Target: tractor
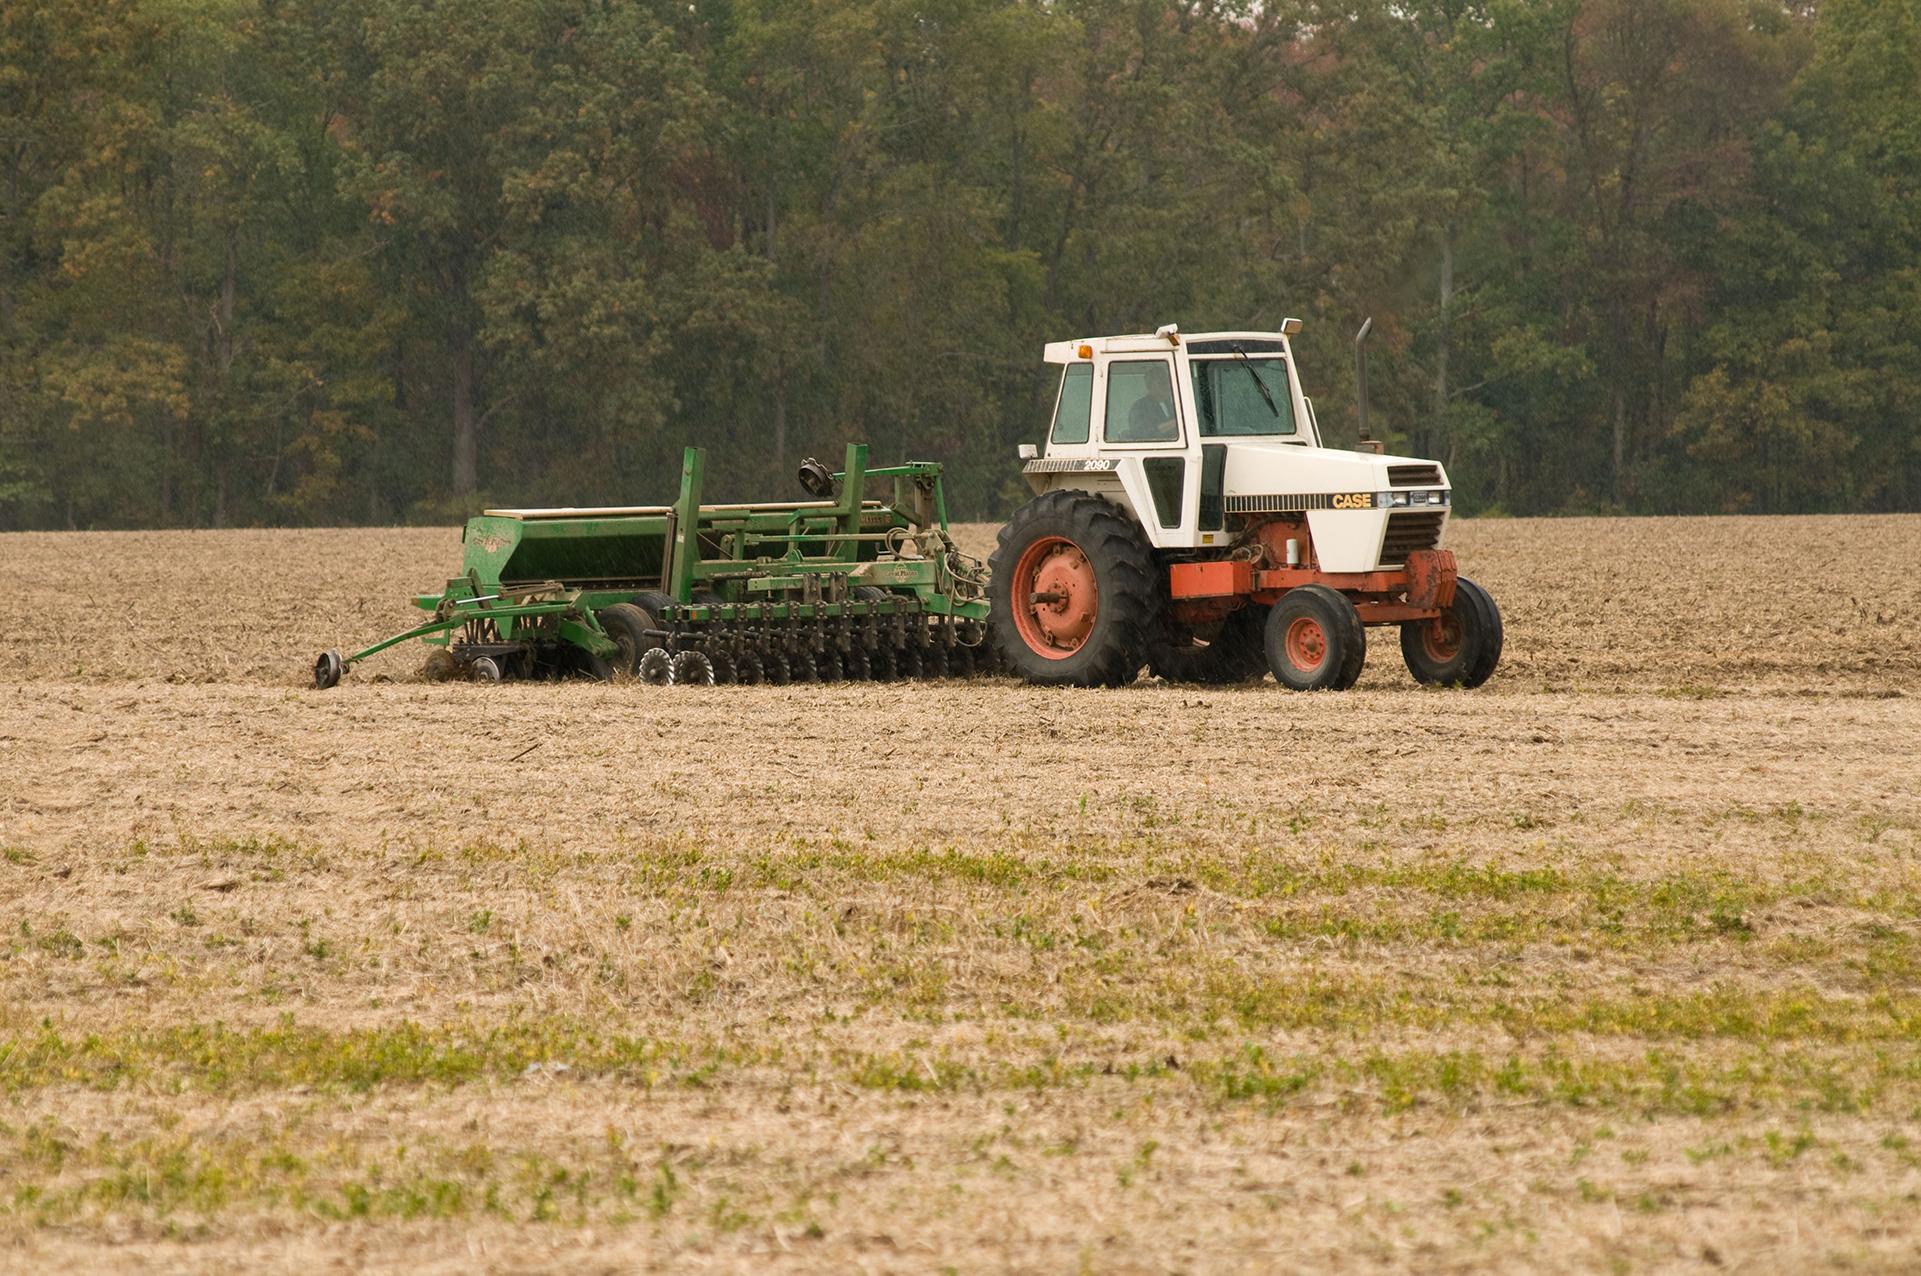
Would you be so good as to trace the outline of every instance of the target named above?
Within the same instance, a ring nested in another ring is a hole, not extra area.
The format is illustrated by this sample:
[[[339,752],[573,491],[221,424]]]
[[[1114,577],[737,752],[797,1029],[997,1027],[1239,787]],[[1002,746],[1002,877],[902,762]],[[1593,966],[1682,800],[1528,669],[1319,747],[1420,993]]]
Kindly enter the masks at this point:
[[[1363,671],[1368,627],[1398,626],[1403,660],[1420,684],[1478,687],[1491,676],[1503,650],[1502,617],[1489,593],[1458,572],[1452,551],[1440,547],[1451,507],[1451,488],[1440,463],[1387,455],[1365,434],[1365,325],[1355,341],[1363,436],[1357,451],[1326,447],[1289,344],[1302,324],[1287,318],[1279,331],[1183,334],[1172,324],[1149,333],[1048,343],[1044,359],[1062,368],[1045,445],[1019,446],[1032,498],[1005,524],[991,558],[989,622],[1005,668],[1033,684],[1114,687],[1132,682],[1144,667],[1167,680],[1223,685],[1258,680],[1269,672],[1290,690],[1346,690]]]

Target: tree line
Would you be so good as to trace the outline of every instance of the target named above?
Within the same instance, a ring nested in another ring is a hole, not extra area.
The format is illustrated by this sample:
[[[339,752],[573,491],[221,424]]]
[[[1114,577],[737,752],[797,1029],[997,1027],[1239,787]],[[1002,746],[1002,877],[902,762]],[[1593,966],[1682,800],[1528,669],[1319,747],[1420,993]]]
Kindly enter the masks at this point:
[[[661,499],[674,485],[681,445],[704,444],[715,497],[785,497],[798,458],[866,439],[880,458],[945,460],[957,516],[1000,516],[1021,494],[1012,445],[1040,437],[1054,385],[1039,357],[1043,341],[1179,324],[1188,331],[1306,321],[1296,348],[1324,430],[1353,438],[1351,332],[1373,316],[1372,419],[1391,447],[1446,461],[1465,510],[1515,513],[1884,510],[1921,508],[1921,0],[1281,0],[1272,4],[1103,0],[12,0],[0,10],[0,528],[369,523],[456,519],[487,499],[581,504]]]

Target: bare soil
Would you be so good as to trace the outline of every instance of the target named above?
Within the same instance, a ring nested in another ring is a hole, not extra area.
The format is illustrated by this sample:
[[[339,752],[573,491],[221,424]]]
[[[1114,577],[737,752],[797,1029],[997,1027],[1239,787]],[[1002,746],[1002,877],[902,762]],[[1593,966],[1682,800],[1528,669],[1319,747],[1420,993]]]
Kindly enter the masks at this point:
[[[21,1270],[690,1270],[1909,1271],[1921,1262],[1921,577],[1921,517],[1463,522],[1450,543],[1506,611],[1509,657],[1480,692],[1417,689],[1383,630],[1355,693],[1291,697],[1275,687],[1052,692],[1006,682],[775,688],[422,684],[399,652],[323,694],[303,688],[313,652],[392,633],[458,563],[450,530],[0,535],[0,1266]]]

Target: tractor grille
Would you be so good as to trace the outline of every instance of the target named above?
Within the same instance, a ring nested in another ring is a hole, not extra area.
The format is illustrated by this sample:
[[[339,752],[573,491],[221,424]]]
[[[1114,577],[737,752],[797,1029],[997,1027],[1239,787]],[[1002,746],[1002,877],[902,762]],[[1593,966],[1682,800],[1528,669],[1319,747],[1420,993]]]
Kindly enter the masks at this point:
[[[1391,514],[1388,521],[1380,558],[1381,566],[1404,566],[1409,554],[1417,550],[1438,548],[1446,513],[1438,511],[1400,512]]]
[[[1334,509],[1335,495],[1327,493],[1306,494],[1268,494],[1228,496],[1224,498],[1224,507],[1227,513],[1244,514],[1309,511]]]
[[[1388,466],[1389,484],[1393,487],[1406,487],[1439,486],[1442,482],[1439,467],[1431,464],[1402,464]]]

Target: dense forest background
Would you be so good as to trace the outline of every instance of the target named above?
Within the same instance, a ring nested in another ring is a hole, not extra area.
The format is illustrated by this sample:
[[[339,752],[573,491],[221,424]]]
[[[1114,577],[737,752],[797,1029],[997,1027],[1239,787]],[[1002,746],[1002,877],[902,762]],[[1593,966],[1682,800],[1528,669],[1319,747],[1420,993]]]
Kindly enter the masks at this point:
[[[1039,438],[1052,383],[1039,359],[1043,341],[1180,323],[1185,330],[1307,321],[1297,348],[1325,427],[1353,438],[1351,333],[1372,314],[1375,432],[1451,466],[1464,508],[1515,513],[1921,509],[1921,0],[1418,0],[1262,3],[932,0],[11,0],[0,8],[0,528],[453,520],[484,499],[584,503],[665,497],[685,441],[708,446],[714,496],[787,496],[798,458],[865,438],[881,457],[947,460],[957,516],[1004,514],[1019,493],[1012,444]]]

